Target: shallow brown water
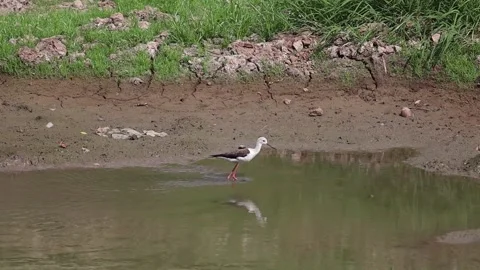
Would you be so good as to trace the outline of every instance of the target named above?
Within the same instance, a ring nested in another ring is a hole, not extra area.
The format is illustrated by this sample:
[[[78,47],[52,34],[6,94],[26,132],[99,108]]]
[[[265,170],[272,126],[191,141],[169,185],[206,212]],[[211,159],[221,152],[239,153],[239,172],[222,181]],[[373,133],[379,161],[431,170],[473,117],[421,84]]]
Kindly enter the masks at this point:
[[[249,164],[241,165],[239,175],[244,180],[232,187],[225,179],[231,164],[221,161],[203,161],[189,167],[173,166],[155,169],[138,168],[26,172],[0,174],[0,269],[371,269],[478,269],[479,238],[475,230],[453,236],[455,241],[438,242],[436,237],[454,231],[480,228],[480,187],[472,181],[442,177],[411,168],[394,161],[394,157],[409,155],[407,150],[377,154],[317,154],[297,152],[283,152],[275,156],[262,155]],[[438,239],[449,240],[451,234]]]

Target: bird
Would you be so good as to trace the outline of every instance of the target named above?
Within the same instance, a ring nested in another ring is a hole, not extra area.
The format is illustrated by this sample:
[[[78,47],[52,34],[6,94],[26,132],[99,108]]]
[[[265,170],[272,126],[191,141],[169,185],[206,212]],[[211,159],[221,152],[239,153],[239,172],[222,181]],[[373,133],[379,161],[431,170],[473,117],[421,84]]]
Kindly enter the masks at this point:
[[[230,173],[227,177],[228,180],[232,180],[237,181],[236,173],[238,169],[240,162],[249,162],[260,152],[263,145],[267,145],[275,150],[276,148],[270,145],[265,137],[259,137],[256,142],[255,148],[248,148],[242,145],[239,146],[236,150],[228,152],[217,154],[209,155],[213,158],[218,158],[230,161],[235,163],[235,165]]]

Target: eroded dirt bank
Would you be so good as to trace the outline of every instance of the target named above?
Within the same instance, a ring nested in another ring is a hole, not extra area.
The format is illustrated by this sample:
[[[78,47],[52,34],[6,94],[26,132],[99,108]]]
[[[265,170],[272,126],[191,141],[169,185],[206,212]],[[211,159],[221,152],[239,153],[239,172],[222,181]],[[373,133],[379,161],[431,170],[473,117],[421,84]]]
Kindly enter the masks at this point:
[[[100,79],[31,80],[0,77],[0,115],[2,123],[0,130],[0,164],[2,170],[18,170],[72,166],[105,167],[131,165],[152,166],[167,162],[184,163],[204,158],[212,153],[232,149],[241,144],[252,145],[258,136],[266,136],[273,145],[280,149],[333,151],[354,150],[378,150],[396,147],[414,147],[419,149],[420,155],[407,161],[420,167],[445,173],[479,176],[476,162],[477,148],[480,141],[478,114],[480,109],[476,91],[460,92],[453,89],[439,88],[432,83],[402,82],[391,80],[377,90],[368,83],[347,87],[343,84],[313,77],[309,82],[286,79],[282,81],[268,79],[247,83],[213,83],[196,81],[164,85],[155,81],[150,84],[135,85],[127,82],[119,83],[112,79]],[[98,127],[132,128],[138,131],[149,130],[168,133],[166,137],[145,136],[135,140],[115,139],[94,134]],[[414,118],[399,117],[400,109],[405,106],[411,107]],[[323,116],[309,116],[309,108],[322,107]],[[54,125],[50,129],[45,126],[50,122]]]

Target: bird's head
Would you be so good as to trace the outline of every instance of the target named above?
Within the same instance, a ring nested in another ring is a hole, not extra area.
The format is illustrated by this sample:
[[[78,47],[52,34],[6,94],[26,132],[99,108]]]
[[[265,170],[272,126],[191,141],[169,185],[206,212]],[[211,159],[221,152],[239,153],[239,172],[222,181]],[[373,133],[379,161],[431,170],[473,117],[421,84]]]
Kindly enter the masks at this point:
[[[261,144],[264,145],[268,144],[268,142],[266,138],[264,137],[259,137],[257,140],[257,144]]]
[[[257,145],[267,145],[274,149],[276,149],[276,148],[270,145],[265,137],[259,137],[257,140]]]

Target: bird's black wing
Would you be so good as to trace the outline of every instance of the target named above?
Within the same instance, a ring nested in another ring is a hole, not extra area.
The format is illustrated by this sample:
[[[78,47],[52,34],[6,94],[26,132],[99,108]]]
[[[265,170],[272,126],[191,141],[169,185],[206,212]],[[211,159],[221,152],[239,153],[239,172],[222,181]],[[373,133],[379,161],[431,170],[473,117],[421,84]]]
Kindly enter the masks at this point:
[[[244,157],[248,155],[250,151],[246,147],[242,146],[236,150],[229,152],[218,154],[209,155],[212,157],[221,157],[231,159],[235,159],[239,157]]]

